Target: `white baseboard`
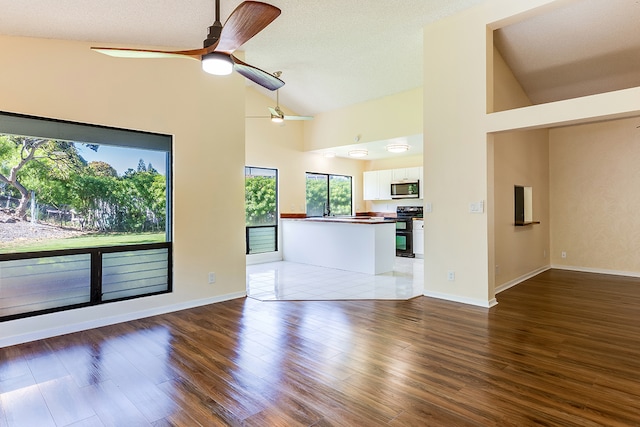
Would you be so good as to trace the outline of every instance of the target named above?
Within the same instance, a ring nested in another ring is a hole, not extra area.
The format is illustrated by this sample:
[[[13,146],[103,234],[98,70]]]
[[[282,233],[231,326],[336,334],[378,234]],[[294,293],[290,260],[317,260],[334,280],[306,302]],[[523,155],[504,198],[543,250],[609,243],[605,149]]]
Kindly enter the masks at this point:
[[[494,298],[488,301],[470,298],[462,297],[455,295],[448,294],[435,292],[426,291],[422,294],[427,297],[435,298],[450,301],[471,305],[487,308],[490,308],[498,304],[497,300]]]
[[[282,254],[279,250],[275,252],[272,252],[257,254],[246,255],[246,265],[252,265],[265,263],[282,261],[283,259]]]
[[[119,315],[106,317],[62,326],[45,329],[30,333],[5,337],[0,339],[0,348],[52,337],[96,328],[129,321],[187,309],[245,297],[247,292],[238,292],[210,298],[188,301],[172,305],[152,308],[135,312],[124,313]],[[8,325],[12,322],[9,321],[4,324]],[[50,315],[55,316],[56,312]]]
[[[529,279],[539,274],[552,268],[554,268],[550,266],[544,266],[523,275],[517,278],[503,284],[495,288],[495,294],[497,294]]]
[[[640,277],[640,272],[621,271],[615,270],[602,269],[585,267],[572,266],[562,265],[552,265],[551,268],[554,269],[581,272],[612,275],[632,277]]]

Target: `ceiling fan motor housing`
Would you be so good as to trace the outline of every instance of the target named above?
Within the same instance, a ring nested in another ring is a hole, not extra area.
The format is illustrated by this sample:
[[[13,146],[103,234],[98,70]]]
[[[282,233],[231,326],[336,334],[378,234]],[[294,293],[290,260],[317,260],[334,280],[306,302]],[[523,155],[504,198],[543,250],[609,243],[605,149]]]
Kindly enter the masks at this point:
[[[206,38],[203,43],[203,47],[206,48],[213,45],[218,42],[223,26],[219,21],[215,21],[213,25],[208,28],[208,34]]]

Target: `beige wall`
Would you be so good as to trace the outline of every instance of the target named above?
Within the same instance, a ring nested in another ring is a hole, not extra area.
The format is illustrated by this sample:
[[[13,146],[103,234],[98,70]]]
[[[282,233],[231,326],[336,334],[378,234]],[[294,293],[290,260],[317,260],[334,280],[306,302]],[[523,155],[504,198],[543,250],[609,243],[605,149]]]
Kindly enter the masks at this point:
[[[640,209],[640,198],[638,190],[640,186],[640,131],[637,127],[640,123],[640,117],[554,129],[550,131],[551,218],[552,222],[551,259],[553,265],[588,270],[640,275],[640,224],[638,213]],[[561,251],[566,251],[567,258],[561,258]]]
[[[494,290],[509,286],[549,266],[550,255],[549,186],[549,150],[548,131],[544,129],[532,131],[516,131],[495,134],[489,141],[493,150],[493,205],[494,279]],[[498,51],[493,48],[493,108],[498,111],[532,105],[527,96]],[[534,218],[539,224],[522,227],[514,227],[514,185],[529,186],[533,188],[533,208]]]
[[[331,173],[352,176],[354,189],[354,209],[358,212],[365,210],[366,206],[363,201],[362,188],[363,173],[366,162],[361,160],[354,160],[342,158],[326,158],[316,153],[304,152],[304,128],[311,122],[299,121],[286,121],[284,126],[272,123],[269,119],[258,119],[246,118],[246,165],[275,168],[279,170],[279,193],[280,211],[286,213],[305,213],[306,184],[305,177],[305,172]],[[248,87],[246,91],[246,102],[247,116],[258,116],[268,114],[267,107],[275,105],[275,101]],[[282,106],[286,114],[295,114]]]
[[[532,178],[535,196],[542,196],[535,183],[544,173],[544,138],[537,132],[512,132],[640,115],[640,87],[548,104],[500,111],[514,93],[493,88],[494,52],[487,30],[561,4],[566,0],[487,0],[480,5],[424,28],[424,56],[430,60],[424,72],[424,88],[318,115],[311,123],[289,123],[283,128],[243,116],[263,114],[273,100],[248,92],[241,76],[214,77],[203,74],[196,60],[132,60],[111,58],[88,51],[89,44],[48,40],[0,37],[3,65],[0,69],[0,110],[174,135],[174,293],[3,323],[0,344],[15,336],[31,338],[241,295],[245,292],[243,165],[276,167],[280,170],[282,211],[304,212],[304,180],[297,178],[307,171],[354,174],[357,210],[362,201],[362,170],[385,169],[359,160],[327,159],[302,151],[352,143],[354,135],[362,135],[363,142],[424,133],[425,201],[432,202],[433,212],[425,215],[425,294],[480,305],[492,305],[497,277],[493,274],[496,263],[506,268],[502,248],[508,248],[508,228],[499,229],[509,198],[501,188],[513,186],[512,180]],[[565,238],[553,231],[551,262],[558,263],[556,251],[567,250],[566,264],[638,272],[629,257],[633,242],[626,240],[618,257],[601,264],[602,254],[585,256],[584,246],[574,241],[590,237],[587,224]],[[593,140],[582,128],[551,130],[550,158],[552,183],[566,183],[567,191],[580,182],[558,178],[558,174],[573,157],[559,152],[567,145]],[[501,169],[536,145],[536,167],[523,174]],[[604,165],[623,163],[627,174],[617,183],[636,180],[621,151],[614,162],[601,146],[593,149],[607,162],[590,164],[600,172]],[[615,191],[612,200],[620,201],[623,193],[593,181],[600,190],[594,210]],[[551,230],[564,219],[554,201],[562,186],[552,192]],[[617,138],[625,132],[613,129],[609,137],[599,137],[626,146],[634,137]],[[597,219],[599,238],[619,225],[603,222],[604,210]],[[636,208],[629,200],[616,210],[616,219],[626,225],[624,215]],[[486,201],[483,214],[469,214],[469,202]],[[531,268],[518,256],[509,277]],[[216,271],[218,280],[214,286],[206,284],[207,272]],[[456,281],[446,281],[448,270],[456,271]],[[603,251],[616,245],[610,238]],[[248,151],[245,158],[245,131]]]
[[[433,213],[425,213],[425,244],[424,263],[426,295],[467,302],[480,305],[489,305],[493,297],[489,289],[488,265],[489,261],[487,209],[492,208],[487,204],[483,214],[469,214],[469,204],[488,200],[487,139],[483,124],[486,108],[486,15],[475,8],[425,27],[424,33],[424,58],[429,58],[424,77],[424,185],[425,202],[431,202]],[[448,271],[455,272],[455,281],[447,281]]]
[[[549,266],[550,253],[549,176],[549,151],[548,130],[516,131],[496,135],[494,142],[494,160],[495,164],[494,175],[495,183],[494,187],[495,197],[494,207],[495,257],[495,288],[511,283]],[[533,190],[533,219],[541,223],[527,226],[514,226],[514,185],[531,186]]]
[[[174,293],[68,311],[3,323],[0,332],[0,344],[54,334],[238,296],[245,295],[244,214],[244,182],[245,82],[241,76],[216,77],[204,74],[197,61],[174,59],[137,60],[112,58],[90,51],[90,44],[39,39],[0,37],[2,64],[0,68],[0,110],[31,115],[173,135],[174,203]],[[210,271],[217,273],[217,283],[209,285],[207,278]]]
[[[422,91],[420,87],[412,90],[315,115],[314,120],[305,124],[305,150],[313,150],[352,144],[355,136],[360,135],[360,143],[369,142],[420,134],[423,132],[422,109]]]

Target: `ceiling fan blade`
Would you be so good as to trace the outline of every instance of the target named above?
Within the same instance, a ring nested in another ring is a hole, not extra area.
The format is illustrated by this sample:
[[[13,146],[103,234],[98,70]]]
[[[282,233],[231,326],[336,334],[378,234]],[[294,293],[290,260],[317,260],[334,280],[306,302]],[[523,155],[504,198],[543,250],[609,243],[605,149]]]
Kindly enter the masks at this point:
[[[121,48],[99,47],[91,47],[91,50],[114,57],[131,58],[186,58],[184,57],[200,60],[202,55],[207,53],[207,49],[200,49],[181,51],[171,51],[149,50],[141,49]]]
[[[276,18],[280,15],[281,11],[279,8],[265,3],[253,1],[245,1],[238,6],[231,14],[223,26],[218,45],[215,50],[221,52],[230,54],[250,39],[267,26]]]
[[[280,115],[278,111],[272,107],[268,107],[269,110],[271,115],[275,116],[279,116]]]
[[[270,90],[277,90],[285,84],[283,81],[271,74],[258,68],[245,63],[234,56],[230,55],[231,58],[234,63],[234,70],[243,76],[257,84]]]
[[[290,116],[286,115],[282,118],[284,118],[284,120],[311,120],[314,118],[311,116]]]

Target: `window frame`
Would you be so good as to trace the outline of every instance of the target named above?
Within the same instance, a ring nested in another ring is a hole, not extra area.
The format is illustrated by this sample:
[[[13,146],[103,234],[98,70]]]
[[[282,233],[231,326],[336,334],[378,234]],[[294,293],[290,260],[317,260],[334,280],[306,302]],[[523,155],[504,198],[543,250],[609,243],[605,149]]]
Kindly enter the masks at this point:
[[[354,215],[353,207],[354,203],[353,197],[354,199],[353,177],[348,175],[314,172],[305,172],[305,193],[307,180],[309,175],[324,176],[327,180],[327,205],[331,208],[331,177],[335,177],[348,178],[349,180],[351,192],[349,211],[351,213],[347,215],[328,215],[330,216],[345,217]],[[308,212],[306,194],[305,195],[305,213],[307,217],[314,217],[312,218],[328,216],[326,215],[312,215],[310,216]]]
[[[83,303],[64,305],[38,310],[0,316],[0,323],[6,321],[103,304],[173,292],[173,247],[172,243],[173,225],[173,204],[172,199],[173,177],[172,165],[173,151],[173,137],[169,135],[54,119],[0,111],[0,131],[4,134],[21,135],[82,143],[133,148],[166,152],[165,176],[166,182],[165,242],[138,244],[123,244],[112,246],[88,247],[29,252],[11,252],[0,254],[0,269],[3,262],[30,259],[35,259],[84,254],[91,254],[90,279],[90,301]],[[166,289],[143,294],[103,300],[102,289],[102,255],[110,253],[144,251],[157,249],[167,249]]]
[[[278,224],[279,204],[279,172],[277,168],[262,167],[245,165],[245,181],[246,183],[247,170],[255,169],[273,171],[275,179],[275,200],[274,223],[273,225],[263,225],[247,226],[245,220],[245,243],[246,255],[258,255],[268,253],[278,252],[279,248],[278,240],[279,230]],[[274,251],[255,252],[251,252],[250,230],[259,229],[262,228],[274,228]],[[245,219],[246,217],[246,204],[245,206]]]

